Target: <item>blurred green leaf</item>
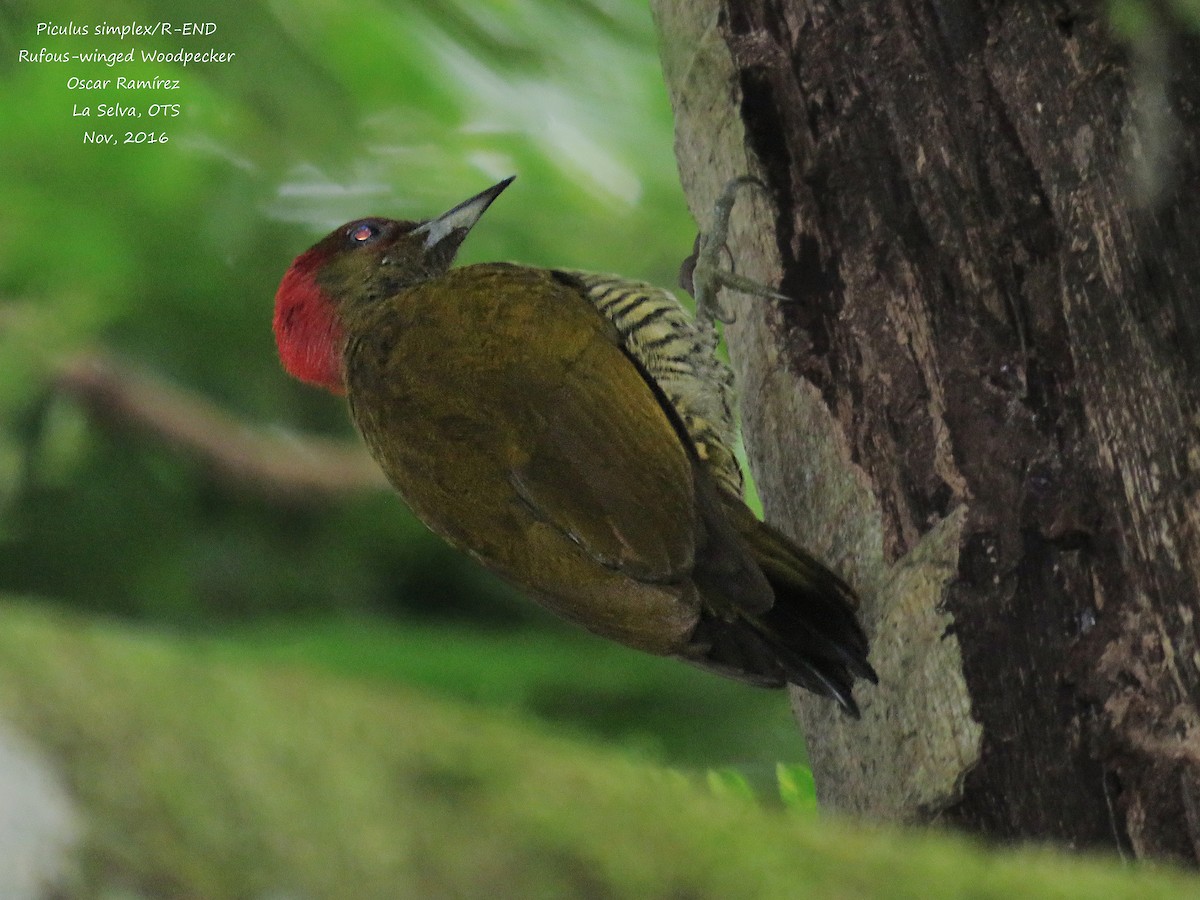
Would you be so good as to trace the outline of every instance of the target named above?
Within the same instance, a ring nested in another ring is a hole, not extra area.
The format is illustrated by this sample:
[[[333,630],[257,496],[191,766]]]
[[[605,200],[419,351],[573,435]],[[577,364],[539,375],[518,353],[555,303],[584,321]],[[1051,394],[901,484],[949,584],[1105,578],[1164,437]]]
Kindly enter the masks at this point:
[[[816,813],[818,806],[814,778],[811,770],[807,765],[778,762],[776,766],[776,772],[779,794],[786,808],[801,813]]]
[[[706,774],[706,781],[711,792],[716,796],[723,799],[737,798],[751,803],[756,802],[756,795],[749,781],[744,774],[734,769],[727,768],[709,769]]]

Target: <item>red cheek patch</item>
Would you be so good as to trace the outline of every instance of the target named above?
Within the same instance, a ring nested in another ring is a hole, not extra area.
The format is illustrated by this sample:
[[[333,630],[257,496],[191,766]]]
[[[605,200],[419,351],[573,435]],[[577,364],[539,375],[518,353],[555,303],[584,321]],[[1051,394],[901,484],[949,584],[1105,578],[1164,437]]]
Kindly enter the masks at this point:
[[[306,253],[297,258],[285,275],[276,294],[273,328],[282,365],[289,374],[301,380],[327,389],[336,394],[345,394],[342,370],[342,349],[344,334],[337,320],[333,303],[317,284],[315,278],[316,267]]]

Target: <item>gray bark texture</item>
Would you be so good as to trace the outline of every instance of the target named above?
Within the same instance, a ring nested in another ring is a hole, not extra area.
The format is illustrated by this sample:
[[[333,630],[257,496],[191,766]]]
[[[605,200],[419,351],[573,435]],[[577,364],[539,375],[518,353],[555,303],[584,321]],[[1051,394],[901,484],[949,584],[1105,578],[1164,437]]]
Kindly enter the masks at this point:
[[[782,304],[725,295],[738,320],[726,331],[740,390],[747,447],[768,518],[836,566],[860,589],[880,686],[859,685],[864,720],[854,723],[818,699],[794,696],[823,805],[874,819],[939,822],[1001,839],[1034,839],[1193,864],[1200,858],[1200,229],[1200,44],[1164,22],[1131,47],[1110,35],[1099,8],[1064,2],[716,0],[652,0],[676,122],[676,149],[685,192],[702,228],[724,183],[737,175],[756,175],[767,190],[743,192],[735,208],[727,256],[736,269],[795,298]]]

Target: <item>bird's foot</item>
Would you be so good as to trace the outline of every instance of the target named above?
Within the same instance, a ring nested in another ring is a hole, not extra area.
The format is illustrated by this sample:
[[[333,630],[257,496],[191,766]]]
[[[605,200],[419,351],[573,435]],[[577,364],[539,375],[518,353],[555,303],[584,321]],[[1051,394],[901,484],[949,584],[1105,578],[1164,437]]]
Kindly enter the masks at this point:
[[[735,320],[735,316],[721,307],[719,297],[720,289],[727,288],[762,298],[788,300],[787,296],[752,279],[721,267],[720,258],[727,241],[730,216],[740,187],[751,184],[767,191],[763,182],[752,176],[740,176],[727,183],[715,205],[712,226],[708,233],[699,235],[694,256],[694,266],[691,273],[692,293],[696,303],[696,318],[715,330],[715,323],[729,324]]]

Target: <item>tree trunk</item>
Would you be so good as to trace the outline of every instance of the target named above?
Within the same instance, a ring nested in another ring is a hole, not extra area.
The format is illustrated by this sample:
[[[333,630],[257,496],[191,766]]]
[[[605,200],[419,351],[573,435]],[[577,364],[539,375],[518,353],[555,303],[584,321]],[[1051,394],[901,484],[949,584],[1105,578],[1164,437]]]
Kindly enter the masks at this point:
[[[726,331],[740,387],[747,445],[768,518],[839,567],[861,589],[880,687],[860,687],[863,722],[851,722],[817,699],[795,696],[823,804],[873,818],[938,821],[999,838],[1034,838],[1195,864],[1200,854],[1200,657],[1196,619],[1200,603],[1200,74],[1198,43],[1152,28],[1131,51],[1112,38],[1097,11],[1066,2],[802,2],[798,0],[654,0],[684,187],[697,220],[707,227],[719,188],[735,175],[754,174],[768,187],[739,198],[728,247],[737,269],[795,298],[780,304],[725,296],[738,318]]]

